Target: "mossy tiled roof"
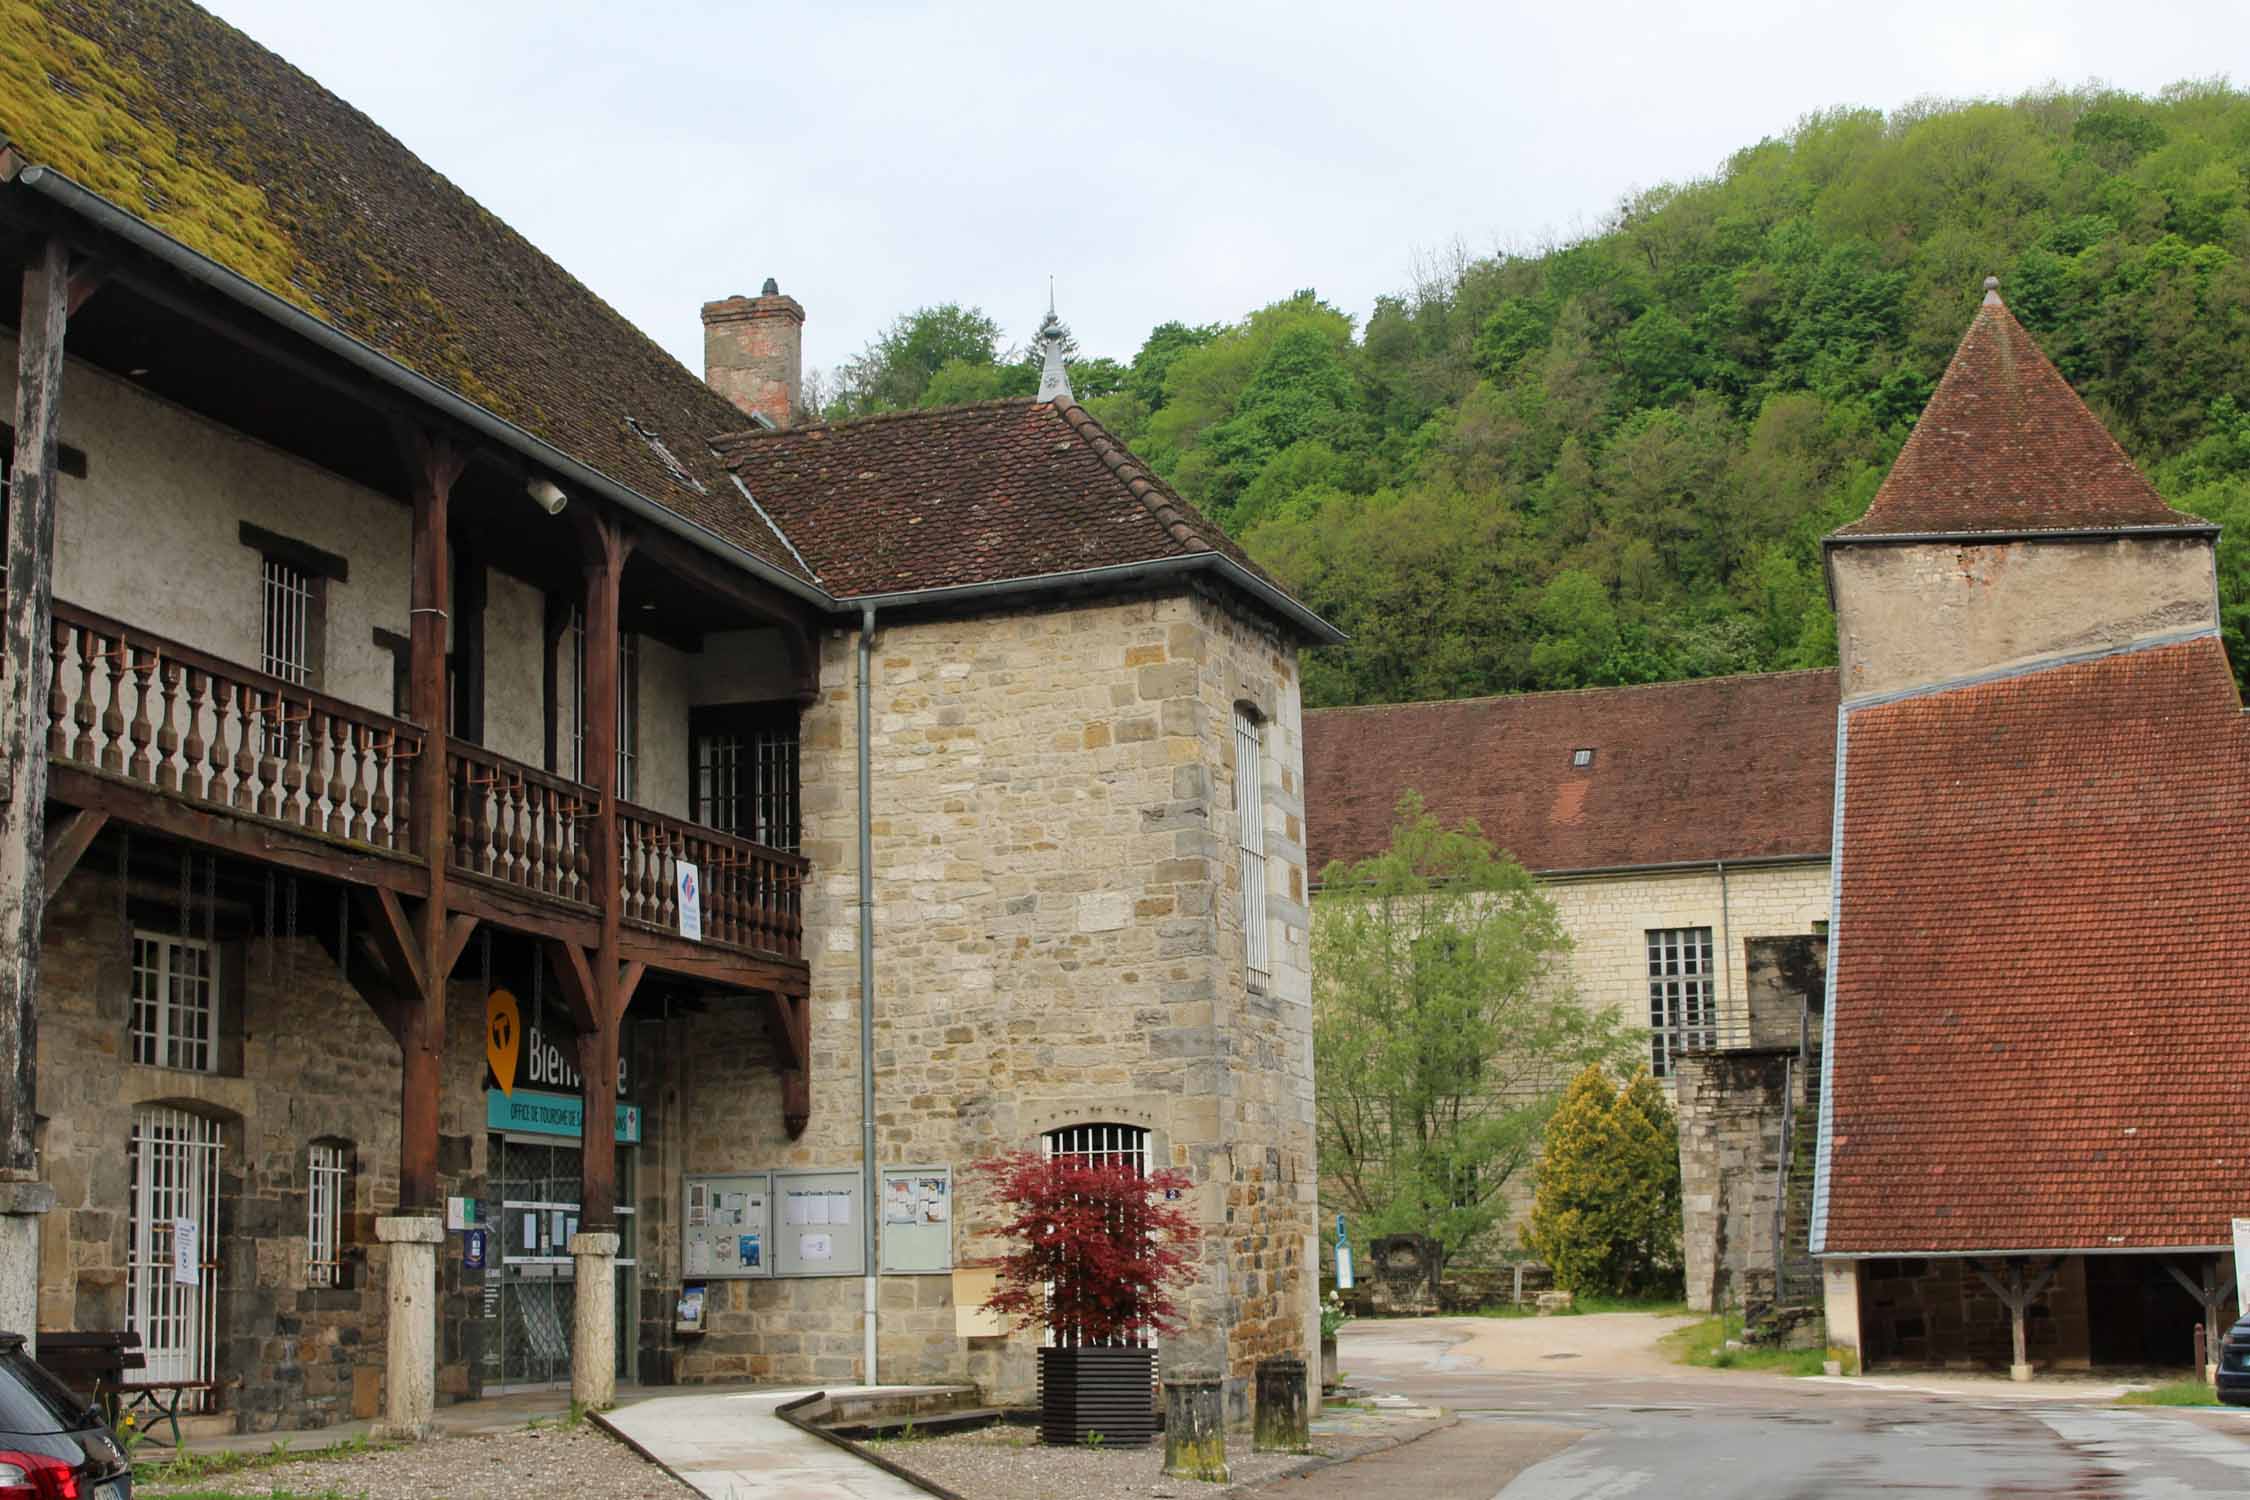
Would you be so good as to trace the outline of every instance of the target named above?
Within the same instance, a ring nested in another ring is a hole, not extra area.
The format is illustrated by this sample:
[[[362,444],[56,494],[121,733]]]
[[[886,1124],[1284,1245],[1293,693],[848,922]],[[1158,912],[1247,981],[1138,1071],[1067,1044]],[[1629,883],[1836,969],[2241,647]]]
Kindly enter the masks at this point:
[[[230,25],[181,0],[0,0],[0,138],[219,263],[635,491],[689,517],[778,568],[803,577],[804,569],[738,492],[708,449],[706,436],[741,426],[742,415],[580,282],[361,113]],[[684,473],[677,476],[627,419],[659,437]]]

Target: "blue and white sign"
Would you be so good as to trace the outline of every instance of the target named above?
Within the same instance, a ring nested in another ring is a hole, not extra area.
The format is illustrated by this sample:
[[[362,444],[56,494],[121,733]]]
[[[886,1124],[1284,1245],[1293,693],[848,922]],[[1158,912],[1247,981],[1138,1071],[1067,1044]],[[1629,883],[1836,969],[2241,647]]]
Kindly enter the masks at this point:
[[[680,935],[687,939],[700,942],[702,938],[699,871],[696,865],[683,859],[675,860],[676,870],[678,923]]]
[[[1352,1252],[1348,1239],[1344,1215],[1339,1214],[1337,1218],[1335,1250],[1336,1286],[1340,1290],[1353,1288],[1355,1284],[1352,1261]]]
[[[487,1090],[489,1130],[582,1138],[584,1118],[583,1100],[577,1096],[543,1093],[520,1089],[510,1095],[495,1089]],[[641,1110],[638,1105],[619,1103],[616,1107],[615,1139],[622,1144],[639,1144],[641,1137]]]

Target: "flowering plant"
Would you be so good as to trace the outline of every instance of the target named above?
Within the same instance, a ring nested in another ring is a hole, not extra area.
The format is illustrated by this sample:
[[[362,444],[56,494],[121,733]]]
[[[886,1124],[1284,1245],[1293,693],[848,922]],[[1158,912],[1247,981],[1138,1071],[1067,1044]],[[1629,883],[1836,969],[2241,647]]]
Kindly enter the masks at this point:
[[[1001,1260],[996,1291],[983,1305],[1021,1328],[1044,1324],[1064,1346],[1129,1342],[1179,1326],[1172,1292],[1192,1280],[1199,1228],[1172,1196],[1192,1186],[1185,1173],[1167,1169],[1145,1174],[1133,1165],[1068,1153],[1049,1157],[1021,1150],[979,1163],[971,1170],[988,1182],[1009,1216],[998,1232],[1013,1246]]]
[[[1320,1334],[1323,1339],[1334,1339],[1345,1322],[1350,1321],[1351,1316],[1345,1308],[1338,1290],[1332,1288],[1323,1298],[1320,1305]]]

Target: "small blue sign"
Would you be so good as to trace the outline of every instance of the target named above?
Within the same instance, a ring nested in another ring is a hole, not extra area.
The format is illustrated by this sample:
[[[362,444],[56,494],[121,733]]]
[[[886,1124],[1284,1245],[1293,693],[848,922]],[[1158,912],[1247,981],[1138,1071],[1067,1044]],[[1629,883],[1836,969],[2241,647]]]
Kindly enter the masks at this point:
[[[480,1269],[485,1265],[486,1242],[486,1231],[482,1229],[471,1229],[464,1232],[464,1267],[470,1269]]]

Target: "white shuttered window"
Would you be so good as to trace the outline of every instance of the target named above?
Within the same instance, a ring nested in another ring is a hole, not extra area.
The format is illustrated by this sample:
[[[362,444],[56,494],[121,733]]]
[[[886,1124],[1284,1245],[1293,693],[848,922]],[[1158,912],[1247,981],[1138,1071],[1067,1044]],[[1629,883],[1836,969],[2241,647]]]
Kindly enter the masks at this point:
[[[1235,779],[1242,886],[1246,961],[1248,969],[1261,975],[1269,971],[1266,907],[1267,883],[1264,846],[1262,723],[1248,709],[1238,706],[1235,715],[1236,750]]]

